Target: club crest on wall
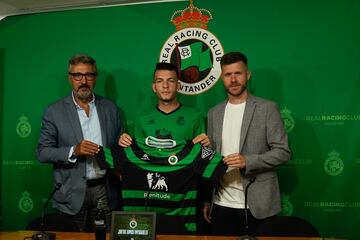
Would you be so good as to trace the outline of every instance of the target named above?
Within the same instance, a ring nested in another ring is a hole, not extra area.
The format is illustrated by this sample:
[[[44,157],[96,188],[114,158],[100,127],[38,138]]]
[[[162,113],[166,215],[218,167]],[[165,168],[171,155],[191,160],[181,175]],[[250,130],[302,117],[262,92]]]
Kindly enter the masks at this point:
[[[217,37],[207,30],[209,21],[213,19],[212,15],[208,10],[199,8],[193,5],[193,1],[191,0],[189,6],[185,9],[176,11],[171,17],[171,21],[176,27],[176,32],[172,34],[164,44],[161,50],[159,62],[169,62],[177,66],[179,74],[180,86],[179,92],[188,95],[194,95],[202,93],[213,87],[221,75],[220,60],[224,53],[223,47]]]

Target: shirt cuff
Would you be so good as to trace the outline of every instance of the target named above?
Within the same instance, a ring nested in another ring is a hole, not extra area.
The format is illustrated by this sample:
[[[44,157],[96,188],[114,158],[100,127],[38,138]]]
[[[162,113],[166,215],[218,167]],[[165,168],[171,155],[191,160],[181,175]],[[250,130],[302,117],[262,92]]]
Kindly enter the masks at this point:
[[[68,157],[68,161],[71,163],[75,163],[77,160],[77,158],[74,153],[74,147],[73,145],[70,149]]]

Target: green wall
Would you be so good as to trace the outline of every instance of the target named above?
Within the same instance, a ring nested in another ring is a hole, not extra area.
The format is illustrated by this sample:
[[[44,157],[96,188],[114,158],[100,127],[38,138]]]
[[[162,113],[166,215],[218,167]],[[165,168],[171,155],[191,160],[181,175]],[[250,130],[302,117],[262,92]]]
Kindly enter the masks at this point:
[[[209,29],[221,42],[225,51],[242,51],[249,57],[249,66],[253,73],[250,87],[253,93],[277,102],[287,123],[293,156],[289,164],[279,168],[284,214],[303,217],[315,225],[323,236],[357,239],[360,225],[360,188],[356,186],[360,179],[360,96],[358,92],[360,88],[360,2],[352,0],[287,1],[283,0],[227,1],[204,0],[195,2],[196,6],[210,10],[214,18],[209,24]],[[46,13],[8,17],[0,22],[0,89],[1,139],[1,177],[2,225],[5,230],[23,229],[29,220],[39,215],[46,198],[51,191],[52,179],[51,167],[37,162],[35,154],[42,114],[48,104],[68,94],[70,89],[66,76],[68,58],[78,52],[88,53],[97,60],[101,72],[95,91],[114,100],[121,109],[131,132],[136,113],[144,107],[156,102],[150,88],[153,68],[159,57],[161,48],[176,28],[169,21],[174,11],[187,7],[187,2],[175,2]],[[220,81],[206,93],[195,96],[181,96],[181,101],[198,108],[206,115],[207,110],[226,98]]]
[[[2,129],[3,125],[2,121],[3,119],[3,94],[4,96],[3,85],[5,80],[4,79],[4,64],[5,50],[2,48],[0,48],[0,117],[0,126]],[[0,184],[0,229],[2,229],[2,225],[1,202],[2,204],[1,196],[1,192],[2,184]],[[2,147],[3,145],[2,140],[2,136],[0,136],[0,153],[2,153]],[[0,178],[2,183],[2,173],[1,175],[2,169],[2,164],[0,164]],[[2,157],[0,154],[0,159],[1,163],[3,162]]]

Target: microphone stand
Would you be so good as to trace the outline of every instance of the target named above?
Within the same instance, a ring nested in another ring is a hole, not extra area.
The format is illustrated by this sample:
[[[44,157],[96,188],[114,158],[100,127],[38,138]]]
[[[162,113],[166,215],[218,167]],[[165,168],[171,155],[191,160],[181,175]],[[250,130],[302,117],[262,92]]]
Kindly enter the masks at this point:
[[[245,235],[239,237],[239,240],[256,240],[258,239],[254,236],[249,235],[249,230],[248,213],[247,200],[248,194],[248,190],[251,184],[253,184],[255,181],[256,177],[253,177],[249,179],[249,183],[246,185],[245,190],[245,223],[245,227],[244,231]]]
[[[44,208],[41,217],[41,231],[37,232],[36,233],[32,235],[32,240],[55,240],[56,238],[56,237],[55,233],[46,232],[45,230],[45,226],[44,222],[45,214],[47,207],[48,203],[55,193],[57,191],[61,188],[62,184],[57,182],[53,190],[49,196],[44,206]]]

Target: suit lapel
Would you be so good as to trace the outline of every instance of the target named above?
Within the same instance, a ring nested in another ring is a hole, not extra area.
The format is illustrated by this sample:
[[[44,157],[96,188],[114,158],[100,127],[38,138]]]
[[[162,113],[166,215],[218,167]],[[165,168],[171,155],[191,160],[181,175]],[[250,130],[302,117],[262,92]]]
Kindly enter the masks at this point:
[[[241,130],[240,143],[239,150],[241,153],[244,144],[249,127],[250,124],[253,117],[254,112],[256,107],[256,103],[254,98],[250,95],[249,96],[247,100],[244,112],[243,120]]]
[[[74,133],[75,133],[76,141],[79,142],[82,140],[83,140],[83,135],[81,127],[80,122],[77,111],[72,98],[72,94],[65,99],[65,107],[69,121],[69,122]]]
[[[215,119],[218,124],[217,123],[218,128],[215,128],[215,134],[214,138],[219,140],[218,142],[222,143],[222,137],[223,125],[225,110],[227,102],[228,101],[224,101],[221,105],[220,104],[219,111]],[[223,146],[220,144],[216,150],[219,152],[221,152],[221,148]]]
[[[103,146],[107,146],[107,134],[106,136],[107,131],[104,131],[106,130],[102,128],[108,126],[104,123],[106,123],[106,120],[105,115],[106,117],[105,111],[105,107],[103,104],[101,97],[95,95],[95,103],[98,116],[100,125],[102,140]]]

